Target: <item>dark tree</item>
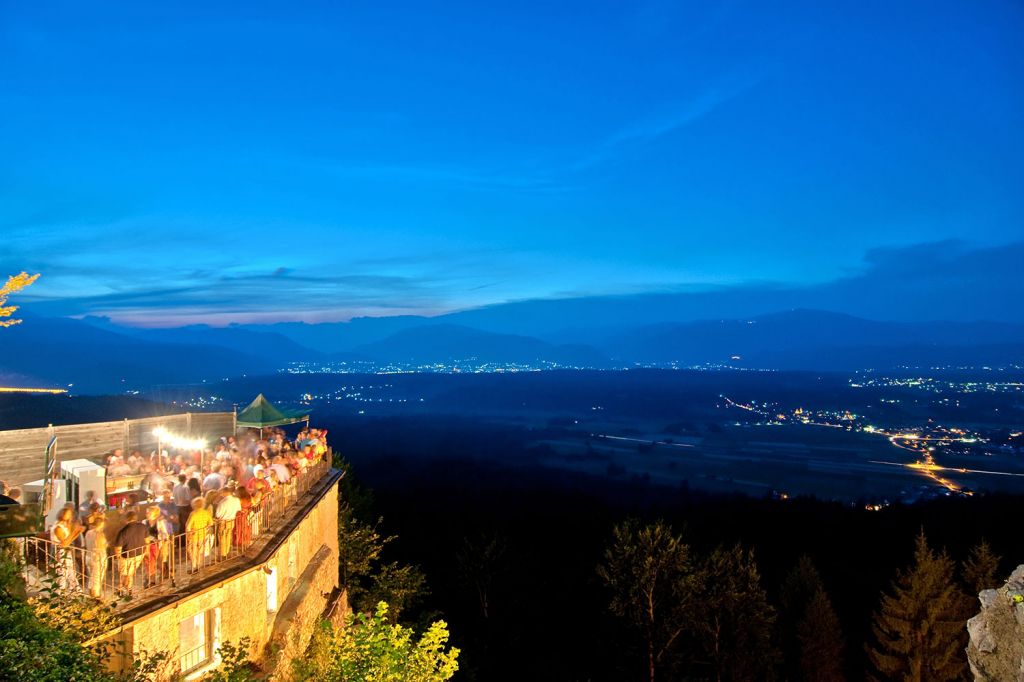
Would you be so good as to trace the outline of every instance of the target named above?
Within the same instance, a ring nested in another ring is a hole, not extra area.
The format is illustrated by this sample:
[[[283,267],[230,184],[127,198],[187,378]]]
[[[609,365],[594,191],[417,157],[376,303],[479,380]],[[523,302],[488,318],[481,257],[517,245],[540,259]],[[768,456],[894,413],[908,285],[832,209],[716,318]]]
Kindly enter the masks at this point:
[[[822,588],[812,596],[796,629],[796,636],[799,647],[799,661],[800,679],[810,682],[842,682],[845,678],[843,670],[843,651],[845,644],[838,619],[826,592]]]
[[[913,564],[905,570],[899,571],[890,594],[883,594],[880,608],[876,615],[871,629],[876,643],[867,647],[867,654],[874,671],[881,679],[913,682],[954,680],[964,677],[967,671],[966,648],[966,621],[969,616],[967,598],[954,580],[955,564],[945,552],[936,553],[929,547],[923,529],[916,540]]]
[[[645,646],[648,678],[653,682],[659,669],[665,664],[679,638],[690,625],[694,616],[692,599],[696,580],[690,549],[668,524],[660,521],[643,527],[635,520],[629,520],[614,527],[612,542],[605,552],[604,561],[598,568],[598,574],[611,592],[610,610],[642,634]]]
[[[982,539],[980,543],[971,549],[967,559],[963,564],[963,582],[971,594],[976,595],[983,590],[998,587],[999,581],[998,574],[1002,558],[994,553],[986,540]]]
[[[456,555],[460,576],[465,582],[472,586],[477,595],[481,618],[485,620],[490,617],[491,605],[491,591],[494,580],[504,570],[503,566],[507,549],[507,544],[504,539],[496,535],[487,535],[472,541],[469,537],[464,539],[462,546]]]
[[[813,680],[823,682],[843,679],[843,655],[844,641],[839,623],[818,571],[810,558],[803,554],[784,580],[780,592],[778,629],[782,642],[786,679]]]
[[[779,601],[778,632],[782,648],[785,677],[795,679],[800,675],[800,646],[797,636],[797,626],[804,618],[808,605],[817,593],[825,589],[817,569],[808,555],[803,555],[785,578],[780,590]]]
[[[774,609],[768,604],[753,553],[737,545],[729,549],[715,549],[703,564],[701,584],[694,613],[697,629],[694,640],[701,658],[711,669],[711,673],[716,680],[768,680],[773,678],[778,655],[770,639],[776,616]]]

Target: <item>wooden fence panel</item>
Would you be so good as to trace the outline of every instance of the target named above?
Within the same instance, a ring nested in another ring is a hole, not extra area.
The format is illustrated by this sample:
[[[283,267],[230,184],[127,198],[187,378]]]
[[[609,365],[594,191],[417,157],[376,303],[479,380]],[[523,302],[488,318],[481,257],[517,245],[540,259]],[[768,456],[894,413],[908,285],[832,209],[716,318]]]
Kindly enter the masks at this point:
[[[12,431],[0,431],[0,479],[14,485],[42,478],[45,473],[45,450],[50,438],[50,428],[35,428]]]
[[[231,434],[234,423],[233,412],[180,414],[129,420],[28,429],[0,431],[0,479],[16,485],[39,479],[44,475],[46,446],[53,435],[57,436],[56,453],[59,460],[87,459],[101,465],[107,454],[118,447],[128,451],[137,449],[147,454],[158,446],[153,431],[159,425],[173,433],[191,437],[205,437],[211,442],[221,436]]]
[[[94,461],[116,448],[123,447],[124,425],[123,421],[116,421],[87,424],[67,425],[53,427],[54,434],[58,438],[56,446],[58,458],[62,460],[81,459],[89,459]]]
[[[197,437],[206,437],[212,439],[234,434],[235,418],[232,412],[213,412],[211,413],[191,413],[191,433]]]

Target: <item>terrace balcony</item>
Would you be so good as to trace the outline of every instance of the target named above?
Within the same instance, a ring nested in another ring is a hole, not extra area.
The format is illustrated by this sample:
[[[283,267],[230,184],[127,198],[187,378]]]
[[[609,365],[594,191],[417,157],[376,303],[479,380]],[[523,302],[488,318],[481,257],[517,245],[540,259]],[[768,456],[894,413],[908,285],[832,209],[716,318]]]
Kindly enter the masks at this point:
[[[278,486],[251,509],[244,520],[215,521],[207,528],[174,535],[166,540],[154,542],[139,550],[114,553],[112,546],[103,557],[77,546],[63,548],[48,539],[36,536],[24,538],[19,543],[25,562],[24,574],[28,595],[32,596],[55,586],[59,590],[91,595],[108,603],[122,617],[129,618],[178,600],[191,593],[222,581],[243,570],[264,562],[304,517],[307,512],[342,476],[342,472],[331,468],[329,457],[315,464],[286,484]],[[113,537],[118,529],[109,527],[107,537]]]

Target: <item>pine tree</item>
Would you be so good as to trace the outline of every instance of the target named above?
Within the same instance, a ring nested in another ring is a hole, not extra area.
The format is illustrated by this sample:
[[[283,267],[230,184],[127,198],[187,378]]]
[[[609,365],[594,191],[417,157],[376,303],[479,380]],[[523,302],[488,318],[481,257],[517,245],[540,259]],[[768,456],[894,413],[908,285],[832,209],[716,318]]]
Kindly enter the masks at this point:
[[[838,619],[825,590],[820,588],[812,597],[807,605],[803,616],[797,625],[796,637],[799,644],[799,667],[802,679],[811,682],[840,682],[845,679],[843,668],[843,650],[845,645]]]
[[[997,587],[999,582],[998,576],[999,568],[1002,558],[994,553],[986,540],[982,539],[980,543],[971,549],[967,559],[963,564],[963,580],[968,590],[975,595],[986,589]]]
[[[785,677],[789,679],[797,679],[800,674],[800,645],[797,635],[797,627],[804,617],[808,606],[815,595],[825,589],[817,569],[810,558],[804,554],[782,582],[779,598],[779,611],[778,624],[779,638],[782,645]]]
[[[870,663],[882,679],[912,682],[956,680],[966,674],[966,621],[969,616],[967,598],[954,580],[955,564],[945,552],[939,553],[932,552],[923,531],[917,537],[913,564],[904,571],[899,571],[890,594],[883,594],[880,609],[876,614],[872,628],[875,644],[866,648]]]

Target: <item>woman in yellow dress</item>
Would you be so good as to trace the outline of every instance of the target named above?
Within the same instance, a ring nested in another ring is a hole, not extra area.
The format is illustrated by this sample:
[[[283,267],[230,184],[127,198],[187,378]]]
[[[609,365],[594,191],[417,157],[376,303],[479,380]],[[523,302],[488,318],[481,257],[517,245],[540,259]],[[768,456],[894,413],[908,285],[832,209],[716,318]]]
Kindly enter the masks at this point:
[[[198,497],[192,501],[192,510],[185,527],[188,556],[190,561],[190,572],[195,572],[204,565],[204,560],[209,552],[209,545],[208,538],[210,530],[213,525],[213,516],[206,506],[203,497]]]

